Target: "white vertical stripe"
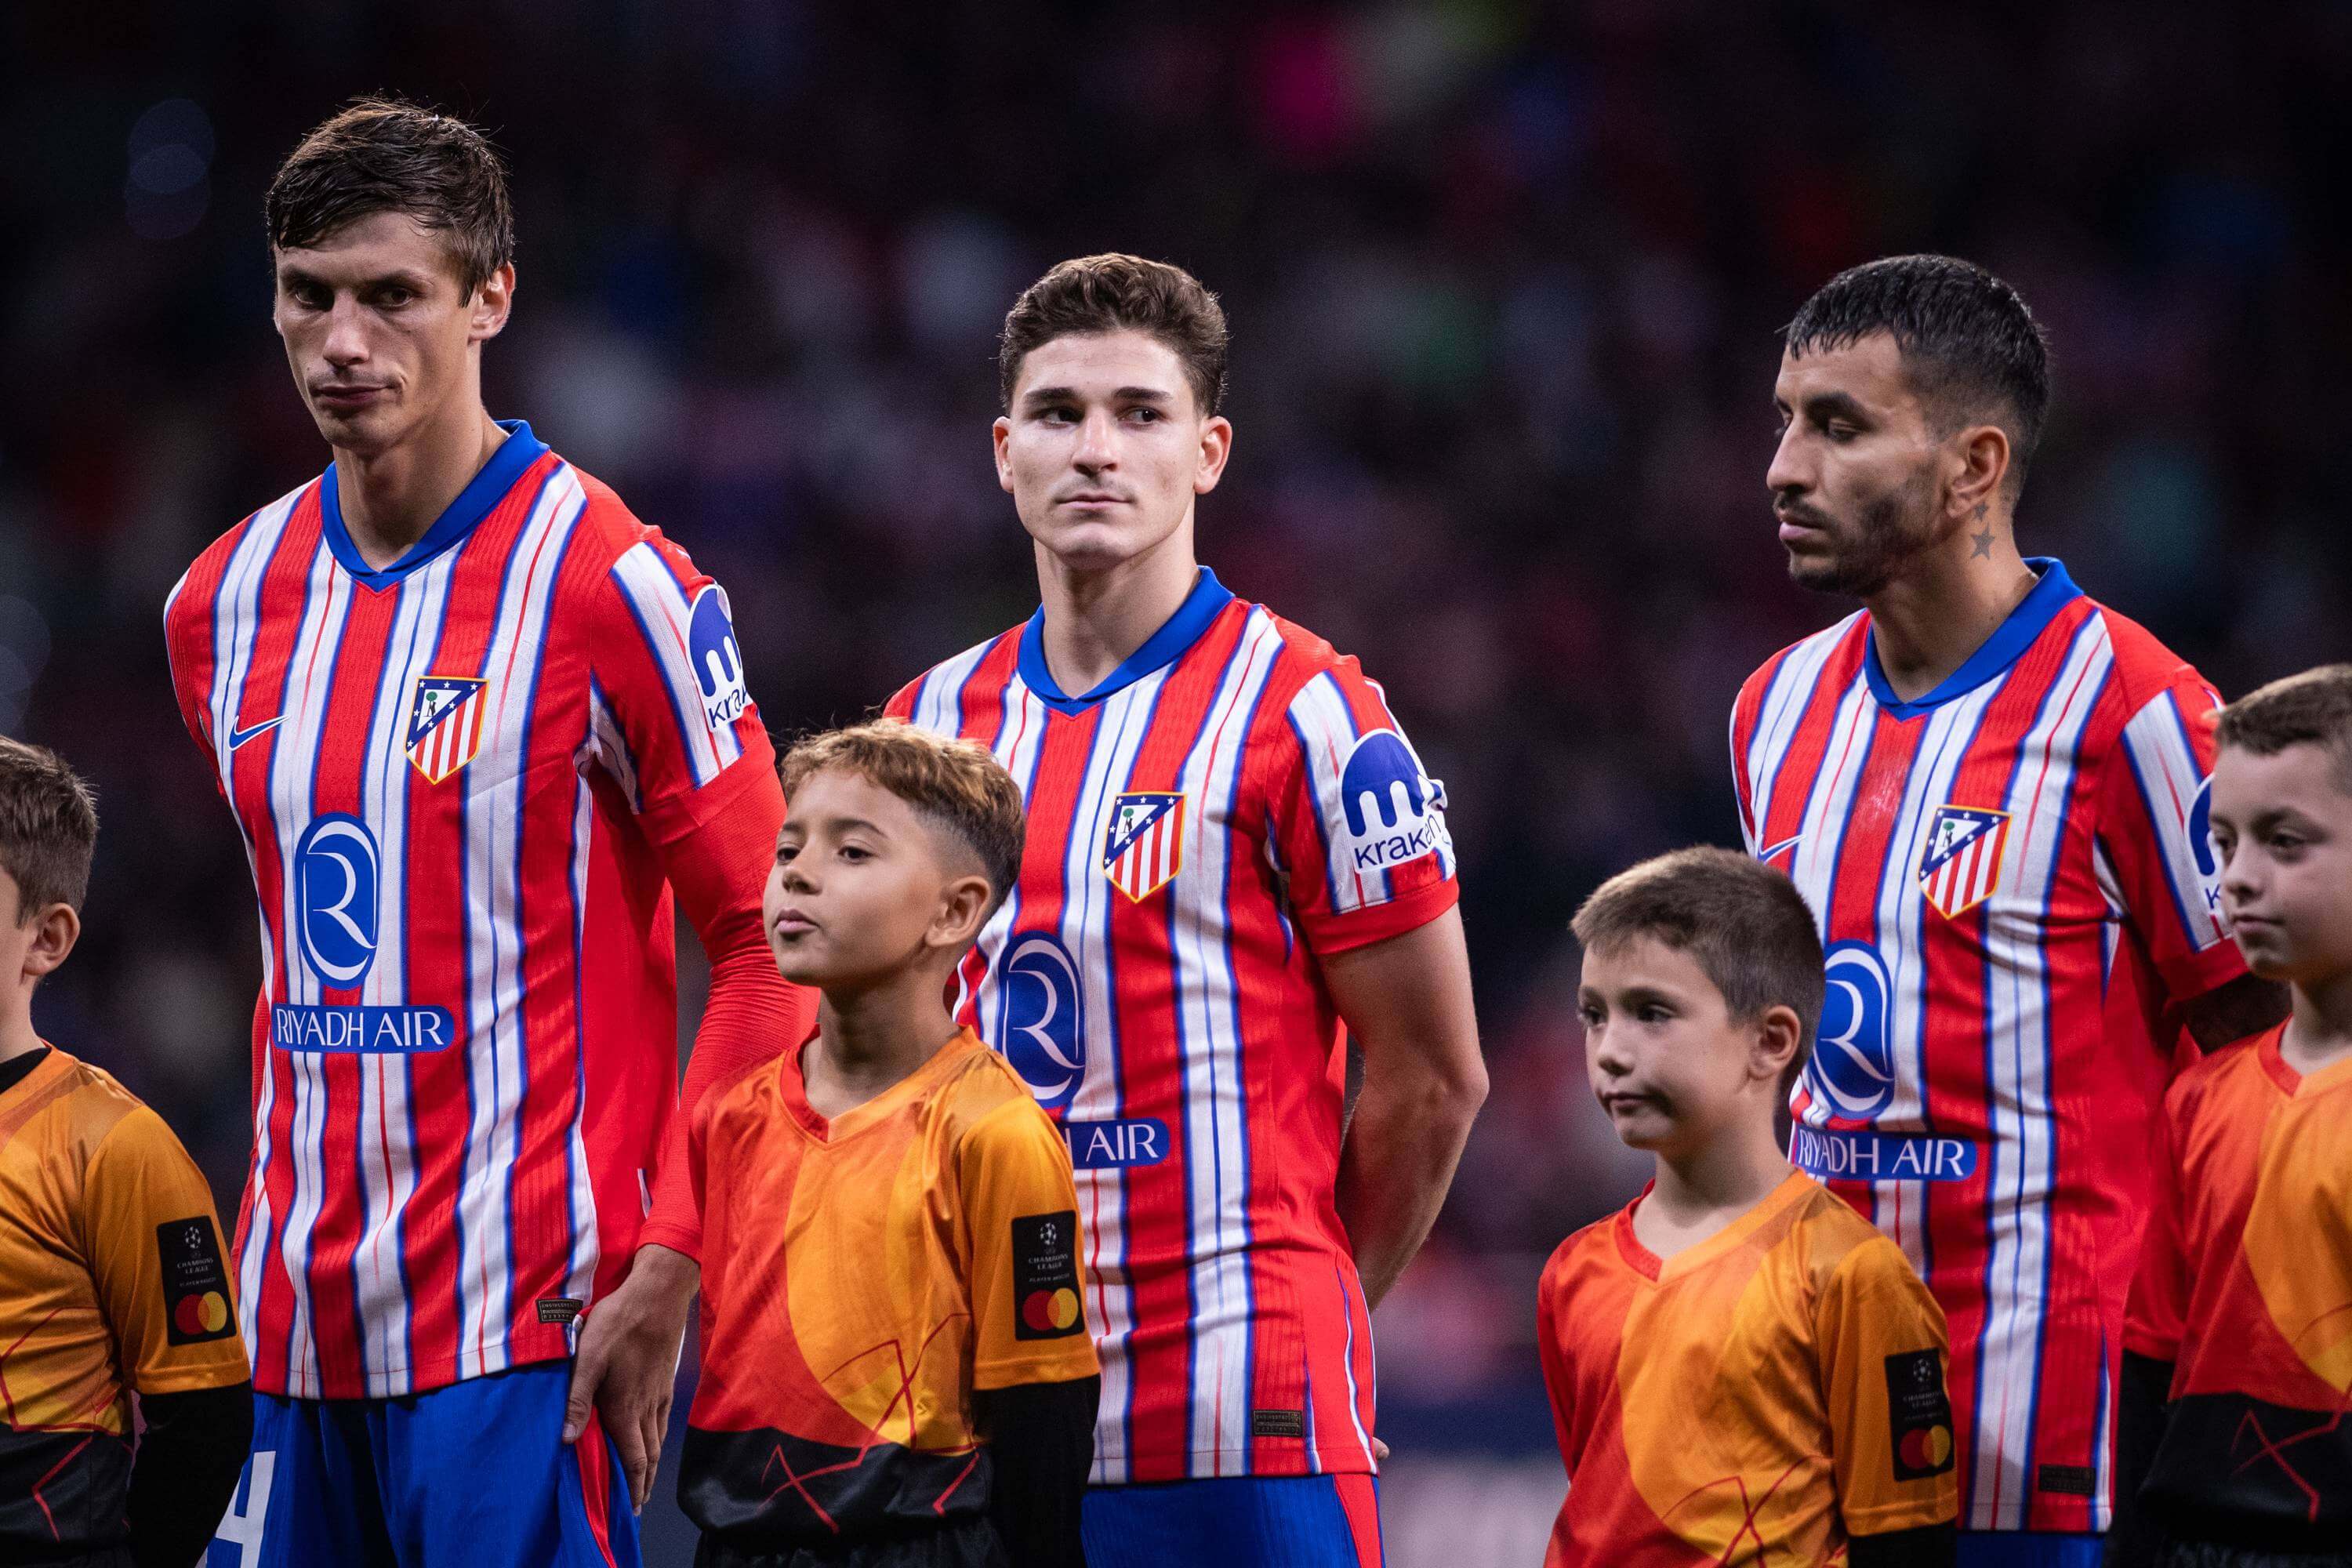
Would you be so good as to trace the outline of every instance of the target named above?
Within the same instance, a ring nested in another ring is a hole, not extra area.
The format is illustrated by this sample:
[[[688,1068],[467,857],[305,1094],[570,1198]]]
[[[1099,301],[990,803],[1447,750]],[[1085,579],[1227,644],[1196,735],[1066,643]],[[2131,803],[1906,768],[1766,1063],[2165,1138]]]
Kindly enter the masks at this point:
[[[1148,729],[1146,720],[1169,672],[1164,668],[1105,699],[1098,709],[1093,755],[1074,805],[1063,868],[1066,899],[1056,933],[1076,962],[1083,1002],[1087,1045],[1085,1073],[1066,1113],[1072,1120],[1104,1120],[1119,1114],[1118,1065],[1112,1048],[1117,1014],[1111,930],[1112,899],[1125,900],[1099,868],[1108,802],[1129,776]],[[1104,1235],[1093,1243],[1099,1300],[1109,1310],[1097,1346],[1105,1381],[1097,1431],[1096,1481],[1118,1482],[1129,1479],[1130,1439],[1123,1416],[1132,1373],[1124,1351],[1135,1322],[1121,1194],[1122,1171],[1089,1168],[1075,1172],[1081,1204]]]
[[[1890,979],[1888,1029],[1895,1083],[1891,1101],[1874,1124],[1884,1131],[1916,1131],[1926,1130],[1927,1070],[1926,1036],[1927,988],[1925,921],[1944,919],[1920,896],[1916,879],[1937,806],[1948,803],[1982,718],[2004,683],[1994,680],[1937,708],[1926,718],[1904,796],[1888,836],[1886,858],[1876,891],[1877,945]],[[1905,1250],[1915,1269],[1925,1272],[1927,1259],[1927,1207],[1930,1184],[1923,1181],[1880,1183],[1874,1194],[1873,1221]],[[1806,1119],[1818,1123],[1826,1119],[1826,1105]],[[1867,681],[1857,679],[1856,689],[1867,694]],[[1870,699],[1873,719],[1880,711]]]
[[[303,490],[299,489],[255,515],[230,554],[212,606],[211,646],[214,670],[206,708],[221,786],[228,794],[257,891],[265,1005],[274,997],[278,982],[267,910],[258,901],[259,868],[257,848],[240,811],[234,808],[233,763],[227,742],[236,725],[238,705],[247,679],[262,578]],[[275,1077],[269,1070],[269,1047],[262,1046],[261,1089],[254,1108],[254,1148],[247,1180],[253,1197],[246,1244],[238,1259],[238,1298],[241,1331],[249,1356],[257,1355],[259,1304],[273,1215],[264,1176],[274,1152],[268,1123],[275,1099]]]
[[[2197,865],[2199,847],[2191,841],[2189,818],[2206,775],[2182,728],[2182,717],[2174,694],[2166,690],[2143,705],[2124,726],[2121,742],[2145,795],[2158,859],[2179,912],[2174,919],[2185,918],[2187,938],[2198,950],[2214,945],[2228,935],[2217,900],[2208,896],[2213,885]]]
[[[1264,610],[1253,611],[1178,779],[1196,831],[1173,886],[1173,979],[1183,1079],[1181,1101],[1188,1127],[1189,1238],[1193,1310],[1189,1342],[1193,1389],[1191,1443],[1193,1455],[1211,1454],[1216,1473],[1223,1473],[1222,1455],[1250,1443],[1250,1305],[1247,1271],[1247,1108],[1234,1016],[1238,982],[1227,946],[1231,919],[1225,898],[1234,849],[1229,804],[1244,757],[1251,716],[1283,646],[1279,630]]]
[[[2019,745],[2015,772],[2001,808],[2011,813],[1999,896],[1986,908],[1985,940],[1991,976],[1986,1021],[1990,1060],[1988,1292],[1973,1434],[1970,1528],[2022,1529],[2030,1495],[2024,1458],[2034,1417],[2033,1386],[2048,1306],[2043,1295],[2049,1245],[2046,1208],[2053,1185],[2055,1129],[2049,1073],[2052,1043],[2046,994],[2049,974],[2041,946],[2067,802],[2075,776],[2077,751],[2113,659],[2103,616],[2092,616],[2076,631],[2039,716]]]
[[[681,747],[692,778],[697,786],[708,782],[741,753],[731,723],[718,731],[709,726],[701,693],[701,679],[693,663],[688,641],[693,604],[654,544],[641,542],[621,554],[610,569],[610,577],[643,624],[646,648],[677,711]],[[575,495],[580,488],[568,468],[550,489],[568,486]]]
[[[935,668],[925,679],[909,720],[915,726],[944,736],[954,737],[960,733],[961,704],[964,686],[997,639],[992,639],[970,648]]]
[[[1827,921],[1839,850],[1868,751],[1869,731],[1878,711],[1864,679],[1857,673],[1839,699],[1821,764],[1822,771],[1815,775],[1801,826],[1802,837],[1790,859],[1790,878],[1806,898],[1827,941]]]
[[[526,1060],[521,1000],[519,846],[526,777],[524,747],[538,662],[543,654],[553,584],[572,526],[581,514],[585,499],[575,473],[566,467],[551,477],[509,555],[506,579],[482,666],[485,736],[466,818],[465,888],[472,942],[472,973],[467,1036],[474,1101],[458,1197],[464,1238],[457,1267],[461,1376],[486,1375],[509,1365],[506,1327],[511,1316],[510,1203],[508,1184],[515,1160]]]
[[[1738,760],[1748,771],[1749,792],[1759,844],[1750,846],[1751,851],[1762,847],[1771,805],[1775,773],[1806,711],[1822,668],[1863,611],[1859,611],[1800,643],[1786,655],[1761,707],[1748,757]]]
[[[309,598],[293,644],[283,718],[272,756],[268,793],[280,858],[279,904],[287,925],[284,1000],[318,1004],[325,988],[306,960],[296,848],[316,811],[313,782],[332,689],[335,660],[353,589],[350,581],[321,543],[309,563]],[[289,1149],[293,1189],[279,1251],[292,1287],[289,1392],[296,1397],[321,1397],[323,1393],[310,1307],[310,1252],[328,1184],[323,1159],[323,1140],[331,1110],[323,1058],[316,1052],[296,1052],[286,1057],[294,1098]]]

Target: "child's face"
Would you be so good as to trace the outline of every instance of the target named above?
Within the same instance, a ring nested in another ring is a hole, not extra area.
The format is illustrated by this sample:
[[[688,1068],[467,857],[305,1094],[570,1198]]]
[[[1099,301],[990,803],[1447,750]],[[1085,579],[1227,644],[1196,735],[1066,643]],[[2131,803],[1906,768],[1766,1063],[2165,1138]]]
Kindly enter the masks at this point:
[[[1766,1017],[1786,1013],[1790,1040],[1775,1051],[1759,1022],[1741,1023],[1731,1016],[1722,995],[1694,958],[1651,937],[1637,937],[1614,949],[1585,952],[1580,994],[1590,1083],[1622,1140],[1630,1146],[1670,1154],[1703,1145],[1725,1126],[1749,1113],[1770,1117],[1771,1092],[1794,1045],[1795,1015],[1789,1009],[1769,1009]]]
[[[2314,984],[2352,971],[2352,798],[2339,780],[2336,757],[2318,745],[2294,744],[2266,757],[2227,745],[2221,751],[2211,780],[2211,831],[2221,868],[2222,907],[2249,967],[2265,979]]]
[[[791,801],[763,896],[763,925],[780,972],[789,981],[818,987],[852,986],[896,973],[942,948],[959,955],[974,937],[987,904],[987,879],[948,858],[940,835],[908,803],[856,773],[827,767],[803,780]]]

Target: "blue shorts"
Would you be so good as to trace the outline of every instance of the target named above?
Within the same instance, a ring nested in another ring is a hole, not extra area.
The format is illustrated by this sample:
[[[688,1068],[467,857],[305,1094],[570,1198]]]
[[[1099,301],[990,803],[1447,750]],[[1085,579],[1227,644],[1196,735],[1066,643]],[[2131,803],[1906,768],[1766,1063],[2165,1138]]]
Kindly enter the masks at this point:
[[[2105,1538],[2102,1534],[2035,1531],[1974,1531],[1963,1530],[1958,1534],[1958,1568],[2101,1568]]]
[[[1083,1499],[1083,1538],[1089,1568],[1370,1568],[1383,1565],[1374,1478],[1358,1475],[1229,1479],[1091,1488]]]
[[[205,1559],[205,1568],[427,1568],[479,1563],[515,1568],[640,1568],[637,1528],[620,1467],[595,1422],[574,1447],[561,1440],[571,1365],[541,1363],[398,1399],[316,1401],[256,1394],[253,1449],[232,1502]]]

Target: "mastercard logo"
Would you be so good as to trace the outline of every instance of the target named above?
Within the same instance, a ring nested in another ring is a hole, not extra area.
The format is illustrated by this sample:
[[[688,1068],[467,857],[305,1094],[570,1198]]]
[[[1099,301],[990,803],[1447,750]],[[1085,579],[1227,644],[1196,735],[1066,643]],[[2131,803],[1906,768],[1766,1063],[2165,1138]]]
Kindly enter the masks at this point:
[[[1042,1332],[1069,1329],[1078,1321],[1079,1302],[1075,1291],[1066,1287],[1048,1291],[1041,1289],[1030,1292],[1021,1304],[1023,1321],[1034,1331]]]
[[[1926,1471],[1939,1468],[1951,1458],[1953,1447],[1952,1434],[1948,1426],[1939,1424],[1906,1432],[1900,1440],[1899,1451],[1906,1468],[1914,1470]]]
[[[228,1303],[224,1294],[217,1290],[209,1290],[201,1294],[184,1297],[174,1306],[173,1315],[174,1325],[182,1334],[191,1336],[220,1332],[228,1323]]]

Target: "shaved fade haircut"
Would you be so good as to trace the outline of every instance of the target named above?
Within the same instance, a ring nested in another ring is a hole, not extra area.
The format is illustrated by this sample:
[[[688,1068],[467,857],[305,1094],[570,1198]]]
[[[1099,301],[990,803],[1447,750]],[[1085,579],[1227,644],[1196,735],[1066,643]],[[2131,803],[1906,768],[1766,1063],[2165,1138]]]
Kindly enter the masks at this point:
[[[904,801],[928,821],[963,845],[979,862],[992,889],[991,914],[1003,903],[1017,881],[1025,841],[1025,813],[1018,784],[988,748],[974,741],[942,737],[892,717],[813,735],[797,742],[778,761],[778,772],[788,803],[802,783],[821,770],[836,769],[855,774]]]
[[[2013,502],[2042,434],[2053,394],[2049,336],[2014,289],[1979,265],[1945,255],[1914,255],[1878,259],[1841,272],[1814,294],[1782,331],[1784,344],[1791,357],[1848,347],[1882,331],[1895,338],[1906,378],[1943,436],[1974,424],[1997,424],[2008,437],[2011,458],[2002,488]]]

